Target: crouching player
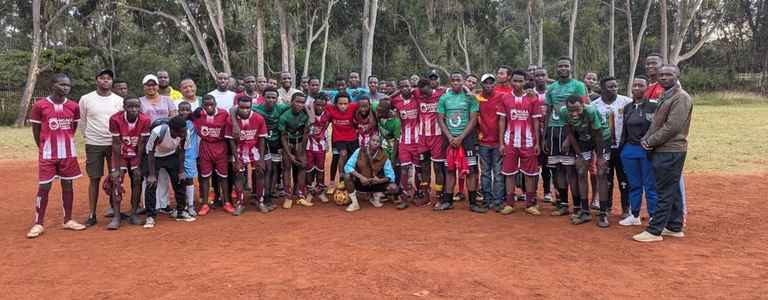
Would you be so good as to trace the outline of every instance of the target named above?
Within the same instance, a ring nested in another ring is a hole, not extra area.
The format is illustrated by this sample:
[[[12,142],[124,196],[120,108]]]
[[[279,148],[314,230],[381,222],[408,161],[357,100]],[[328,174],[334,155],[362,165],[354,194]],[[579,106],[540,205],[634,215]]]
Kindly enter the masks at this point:
[[[368,200],[376,207],[382,207],[381,200],[386,194],[391,198],[394,198],[398,191],[393,167],[385,152],[381,147],[381,139],[379,135],[372,135],[366,146],[355,150],[346,163],[344,167],[344,179],[349,198],[351,202],[346,209],[347,212],[353,212],[360,209],[356,191],[369,193],[373,193]]]
[[[328,202],[329,200],[325,194],[324,176],[325,156],[326,156],[327,144],[326,132],[329,125],[329,121],[325,111],[325,106],[327,103],[327,95],[323,92],[315,98],[313,103],[307,106],[309,122],[309,131],[307,136],[306,155],[306,181],[308,188],[307,201],[311,202],[313,197],[317,197],[323,202]]]
[[[115,211],[112,221],[107,225],[107,229],[114,230],[119,228],[121,221],[120,206],[124,189],[122,185],[125,173],[128,173],[131,185],[131,208],[130,223],[136,225],[141,223],[137,213],[139,202],[141,198],[142,182],[141,172],[139,168],[142,160],[144,146],[149,135],[151,120],[141,112],[140,100],[135,97],[127,97],[123,102],[123,111],[112,115],[109,121],[109,130],[112,136],[112,170],[110,170],[109,186],[113,201],[112,206]]]
[[[199,117],[195,116],[193,123],[200,137],[199,158],[199,165],[201,176],[200,184],[202,191],[209,191],[210,178],[214,171],[215,171],[220,179],[218,183],[223,196],[224,203],[223,208],[227,213],[234,213],[234,209],[230,200],[231,196],[228,183],[226,179],[228,175],[228,160],[227,145],[225,139],[225,133],[231,125],[229,113],[225,110],[217,107],[216,99],[211,95],[204,95],[202,105],[203,109]],[[208,193],[204,192],[201,196],[203,202],[198,214],[204,216],[208,214],[211,208],[208,202]]]
[[[525,81],[525,73],[521,70],[517,70],[512,73],[513,93],[503,95],[499,107],[499,128],[505,128],[499,132],[500,152],[503,156],[502,173],[506,178],[506,202],[500,213],[507,214],[514,212],[515,192],[515,176],[519,173],[523,173],[525,182],[524,186],[525,190],[526,212],[532,215],[541,215],[536,203],[536,180],[540,172],[538,161],[540,149],[538,134],[540,130],[539,126],[542,115],[539,101],[537,95],[525,94],[522,88]]]
[[[146,146],[147,159],[142,161],[142,170],[147,182],[147,187],[145,197],[145,206],[147,210],[147,217],[143,228],[154,228],[156,223],[156,209],[157,173],[164,168],[169,175],[175,199],[184,199],[185,195],[182,184],[185,179],[184,166],[185,151],[189,145],[186,141],[186,121],[183,116],[178,115],[170,119],[167,123],[153,124]],[[177,212],[176,220],[190,222],[196,219],[186,213],[186,201],[177,201]]]
[[[77,160],[74,135],[80,118],[79,107],[77,103],[66,98],[71,89],[71,83],[69,77],[63,74],[57,74],[52,77],[50,89],[52,93],[49,97],[37,100],[31,109],[30,121],[35,142],[39,149],[38,163],[39,181],[37,196],[35,202],[35,213],[34,224],[27,234],[27,238],[36,238],[44,232],[43,222],[48,202],[48,196],[53,180],[58,177],[61,179],[63,208],[64,212],[63,228],[73,230],[82,230],[86,227],[71,219],[74,194],[72,180],[82,176]]]
[[[600,115],[595,106],[582,104],[580,96],[569,96],[566,101],[566,106],[560,109],[560,118],[565,121],[565,128],[567,135],[576,154],[576,160],[578,196],[574,198],[574,213],[571,217],[572,224],[582,224],[591,221],[589,203],[587,196],[587,171],[593,154],[597,155],[597,189],[600,205],[597,226],[604,228],[609,226],[607,213],[608,207],[608,189],[607,176],[610,153],[609,145],[611,137],[610,129],[607,123]]]
[[[236,117],[240,130],[239,139],[232,139],[231,126],[226,136],[230,138],[231,148],[236,149],[235,166],[236,171],[235,184],[235,190],[237,197],[233,215],[238,216],[242,214],[245,210],[244,187],[248,181],[248,166],[252,166],[252,181],[253,185],[252,190],[260,206],[264,205],[262,196],[264,189],[265,159],[263,154],[265,151],[265,139],[268,134],[264,118],[259,114],[252,111],[252,98],[246,95],[242,95],[237,98],[238,107],[237,105]]]

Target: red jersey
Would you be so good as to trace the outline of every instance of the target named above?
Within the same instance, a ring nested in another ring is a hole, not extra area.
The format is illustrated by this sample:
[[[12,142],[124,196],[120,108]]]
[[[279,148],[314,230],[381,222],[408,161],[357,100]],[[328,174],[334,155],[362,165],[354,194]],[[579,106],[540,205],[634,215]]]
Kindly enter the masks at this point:
[[[75,140],[74,136],[80,117],[80,112],[79,105],[75,102],[67,99],[61,104],[54,103],[50,97],[38,99],[33,106],[31,112],[29,122],[39,124],[41,128],[40,131],[39,159],[51,160],[71,158],[76,158],[76,153]]]
[[[494,88],[494,93],[505,94],[511,94],[513,91],[513,89],[511,85],[509,86],[505,86],[500,84],[496,84]]]
[[[120,152],[122,158],[132,158],[137,156],[138,152],[138,143],[140,138],[149,136],[151,123],[150,119],[144,113],[139,112],[137,119],[132,123],[127,120],[124,110],[112,115],[109,120],[109,131],[113,137],[120,137],[121,141]]]
[[[526,96],[516,96],[513,94],[505,94],[502,98],[502,102],[498,114],[499,115],[506,118],[507,127],[504,134],[504,141],[505,145],[516,148],[530,148],[534,147],[538,135],[533,131],[534,127],[534,122],[538,122],[542,116],[538,97]]]
[[[661,97],[664,91],[664,89],[661,85],[660,83],[656,82],[657,83],[653,83],[649,84],[647,89],[644,94],[644,98],[648,99],[655,102],[656,101]]]
[[[318,152],[325,152],[327,143],[326,138],[326,132],[329,125],[328,120],[326,116],[327,112],[323,111],[323,112],[320,116],[316,116],[315,122],[311,124],[309,130],[308,134],[306,150]]]
[[[392,99],[391,103],[398,110],[401,124],[401,133],[399,143],[408,145],[415,144],[419,144],[420,129],[419,114],[419,103],[413,96],[408,100],[404,100],[401,95]]]
[[[359,106],[355,103],[350,103],[346,111],[344,112],[339,111],[336,106],[332,104],[328,104],[325,109],[325,113],[323,117],[326,121],[330,121],[332,125],[332,142],[344,142],[355,141],[357,138],[353,120],[355,112]]]
[[[480,134],[479,139],[480,145],[493,147],[498,145],[498,118],[497,114],[499,105],[504,94],[492,92],[490,96],[486,97],[481,94],[476,96],[479,106],[480,112],[479,117],[479,132]]]
[[[257,93],[257,97],[251,97],[252,103],[252,105],[259,105],[264,103],[264,99],[263,95],[258,95]],[[244,91],[237,94],[236,95],[234,99],[233,107],[237,107],[239,105],[238,102],[238,98],[240,98],[240,96],[248,96]]]
[[[412,98],[413,98],[419,102],[419,117],[420,127],[419,129],[422,136],[438,136],[442,135],[438,122],[438,117],[437,108],[440,96],[443,94],[437,90],[434,90],[431,96],[422,95],[419,89],[414,89]]]
[[[201,138],[201,142],[210,144],[223,143],[227,137],[231,138],[231,136],[227,136],[226,133],[231,131],[231,123],[229,113],[225,110],[218,107],[214,116],[210,116],[204,111],[202,112],[200,117],[194,120],[193,123],[198,134]]]
[[[374,134],[378,134],[378,126],[377,126],[372,112],[369,112],[368,116],[364,117],[355,114],[354,122],[360,147],[362,148],[365,147],[370,139]]]
[[[237,142],[237,152],[240,157],[246,156],[254,153],[254,149],[258,150],[259,144],[259,138],[266,138],[268,135],[266,124],[264,118],[259,114],[251,111],[249,117],[246,119],[237,118],[240,128],[240,136]],[[225,137],[232,137],[232,126],[227,126]],[[252,156],[251,161],[256,160]]]

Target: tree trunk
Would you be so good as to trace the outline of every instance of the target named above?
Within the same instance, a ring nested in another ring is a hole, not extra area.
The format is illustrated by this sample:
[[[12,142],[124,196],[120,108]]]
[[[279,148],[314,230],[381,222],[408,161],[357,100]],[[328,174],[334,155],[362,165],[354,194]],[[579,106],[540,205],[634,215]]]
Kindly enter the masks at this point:
[[[284,1],[275,1],[277,12],[278,10],[279,27],[281,47],[281,72],[290,72],[290,56],[289,49],[290,51],[289,38],[290,40],[289,32],[288,17],[286,12],[285,3]]]
[[[668,35],[668,13],[667,0],[660,0],[661,32],[660,45],[659,47],[661,50],[662,59],[664,63],[668,63],[669,54]]]
[[[325,23],[326,21],[325,33],[324,31],[323,49],[321,59],[320,83],[322,85],[326,84],[325,83],[325,78],[326,62],[328,43],[328,38],[330,29],[330,25],[327,18],[326,17]]]
[[[42,33],[40,20],[41,18],[41,0],[32,0],[32,20],[33,24],[32,39],[32,51],[31,60],[28,69],[27,79],[25,85],[17,117],[15,123],[15,127],[20,127],[25,124],[27,117],[27,113],[36,84],[39,72],[39,61],[41,50],[41,39]]]
[[[647,1],[647,2],[639,32],[635,41],[634,37],[631,7],[631,0],[626,0],[626,8],[628,31],[630,60],[628,81],[627,84],[627,94],[631,94],[632,82],[634,78],[639,57],[642,43],[647,26],[647,21],[653,1]]]
[[[571,14],[569,34],[569,38],[568,55],[571,59],[574,59],[574,40],[576,23],[577,19],[579,0],[573,0],[573,6]]]
[[[433,63],[428,59],[418,43],[418,41],[412,31],[410,23],[404,17],[400,15],[395,15],[400,18],[401,18],[407,27],[408,33],[418,52],[423,61],[429,68],[438,69],[442,71],[448,79],[450,76],[450,72],[444,67],[440,65]]]
[[[264,65],[264,14],[262,11],[263,7],[262,4],[262,0],[256,0],[255,4],[256,24],[256,47],[257,73],[258,76],[265,76]]]
[[[527,11],[528,15],[527,20],[528,29],[529,51],[529,64],[534,64],[534,40],[533,19],[533,0],[529,0],[527,6]]]
[[[543,0],[539,2],[540,7],[538,21],[538,29],[539,27],[538,34],[538,61],[537,63],[539,67],[543,66],[543,41],[544,19],[544,7]]]
[[[609,76],[614,77],[615,75],[615,56],[614,52],[615,42],[615,0],[611,0],[610,11],[610,19],[609,24],[610,22],[609,39],[609,47],[608,51],[609,61]],[[627,16],[631,19],[631,15]]]
[[[365,0],[363,16],[363,39],[362,52],[361,75],[361,80],[367,81],[367,77],[372,74],[372,59],[375,31],[378,9],[378,0]]]
[[[221,2],[221,0],[206,0],[205,3],[211,23],[213,29],[217,39],[220,53],[220,57],[223,67],[225,73],[232,75],[231,66],[229,60],[228,48],[225,33],[225,27],[223,19],[223,12]]]
[[[467,41],[467,36],[465,23],[462,14],[462,18],[461,27],[457,31],[457,38],[459,46],[463,53],[464,62],[465,66],[465,74],[472,74]]]
[[[305,60],[304,65],[303,76],[308,76],[309,72],[309,60],[313,43],[318,38],[321,33],[326,33],[327,37],[327,29],[329,25],[329,19],[331,15],[333,6],[339,1],[337,0],[330,0],[327,5],[327,9],[321,25],[319,29],[315,33],[314,26],[314,22],[317,16],[317,11],[315,10],[312,15],[308,22],[307,31],[307,41],[305,53]],[[328,48],[324,47],[324,51]]]

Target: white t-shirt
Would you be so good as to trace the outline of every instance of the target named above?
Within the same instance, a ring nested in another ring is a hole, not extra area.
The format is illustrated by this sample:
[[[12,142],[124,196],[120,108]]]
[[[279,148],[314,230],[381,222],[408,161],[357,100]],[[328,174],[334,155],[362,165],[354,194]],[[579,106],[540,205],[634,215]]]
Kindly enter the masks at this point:
[[[618,148],[621,141],[621,135],[623,127],[623,108],[628,104],[634,102],[631,98],[621,95],[617,95],[616,99],[609,105],[602,101],[602,97],[598,98],[590,103],[597,108],[604,121],[607,121],[608,114],[612,112],[613,116],[615,142],[611,146],[611,148]]]
[[[278,103],[289,104],[290,104],[293,94],[301,92],[300,90],[294,88],[290,88],[290,90],[285,90],[284,88],[280,87],[278,90]]]
[[[227,91],[222,92],[217,89],[208,93],[209,95],[213,95],[215,98],[217,103],[217,107],[228,111],[234,104],[236,93],[232,91],[227,90]]]
[[[123,98],[111,92],[109,96],[100,96],[95,90],[81,97],[79,102],[81,123],[86,125],[83,131],[85,139],[85,143],[89,145],[107,146],[112,145],[112,136],[109,130],[109,120],[112,115],[123,110]]]
[[[164,124],[158,126],[151,130],[145,149],[147,154],[154,149],[154,157],[166,157],[175,154],[181,140],[180,138],[173,138],[171,135],[171,130],[168,124]],[[184,146],[185,150],[190,148],[189,138]],[[157,140],[160,141],[155,148],[155,144]]]

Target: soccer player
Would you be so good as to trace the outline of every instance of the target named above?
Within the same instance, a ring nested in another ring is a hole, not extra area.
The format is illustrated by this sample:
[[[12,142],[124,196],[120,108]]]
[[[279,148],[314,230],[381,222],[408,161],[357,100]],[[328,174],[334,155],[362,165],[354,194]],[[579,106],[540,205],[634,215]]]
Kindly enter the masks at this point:
[[[194,126],[192,116],[192,103],[185,100],[178,104],[179,115],[183,116],[186,121],[186,127],[187,133],[186,137],[188,145],[184,160],[184,168],[185,178],[183,183],[185,190],[187,205],[186,213],[193,217],[197,217],[197,213],[195,209],[195,204],[196,200],[194,194],[194,179],[199,176],[198,169],[198,162],[200,138]],[[199,183],[202,180],[198,179]],[[177,211],[176,214],[181,213]]]
[[[433,69],[425,76],[429,81],[429,84],[432,89],[440,94],[444,93],[445,92],[445,88],[440,85],[440,77],[438,71]]]
[[[546,112],[547,108],[546,103],[546,98],[548,78],[546,69],[540,66],[534,73],[534,89],[539,99],[542,115]],[[541,175],[544,195],[543,200],[545,202],[552,202],[552,197],[551,190],[553,174],[553,169],[547,166],[547,155],[545,151],[540,151],[539,158],[539,163],[541,167]],[[540,129],[539,137],[544,141],[546,124],[546,118],[542,117],[540,120]]]
[[[443,198],[433,210],[442,211],[453,208],[453,192],[457,171],[462,176],[467,173],[467,189],[469,193],[469,203],[471,211],[482,212],[484,209],[478,205],[476,188],[477,180],[477,135],[475,129],[477,122],[479,106],[475,98],[468,94],[464,85],[464,79],[462,73],[454,72],[451,76],[451,89],[447,91],[440,97],[437,109],[438,121],[441,131],[448,143],[446,147],[447,152],[453,152],[457,154],[446,161],[445,191],[442,196]],[[464,167],[461,157],[465,158],[468,166]]]
[[[386,153],[395,168],[395,174],[396,180],[399,179],[400,174],[398,157],[398,142],[401,132],[400,120],[394,116],[394,112],[392,108],[391,100],[388,98],[382,98],[377,105],[372,106],[372,110],[375,115],[377,126],[378,124],[378,132],[381,138],[381,147]],[[402,205],[402,201],[398,204]]]
[[[376,105],[383,98],[388,96],[384,93],[379,92],[379,88],[380,84],[379,80],[376,75],[372,75],[368,77],[368,93],[369,101],[371,105]],[[385,85],[383,81],[381,85]]]
[[[289,72],[284,72],[280,74],[281,78],[281,86],[278,90],[278,103],[289,105],[291,103],[293,94],[302,92],[300,90],[293,88],[293,83],[291,75]]]
[[[607,211],[608,209],[607,182],[608,162],[610,158],[610,150],[611,132],[607,122],[603,119],[595,106],[582,104],[583,99],[576,95],[571,95],[566,99],[567,105],[560,110],[560,118],[564,121],[566,134],[574,150],[576,162],[577,176],[569,178],[569,183],[578,191],[574,195],[574,213],[571,217],[571,222],[575,225],[589,222],[591,218],[589,203],[587,199],[587,178],[589,165],[593,155],[597,155],[597,184],[600,202],[597,226],[604,228],[609,226]]]
[[[445,182],[444,175],[446,141],[439,125],[437,108],[442,92],[433,88],[429,79],[420,79],[417,88],[413,91],[413,95],[419,106],[419,115],[418,117],[420,126],[419,131],[420,136],[419,140],[422,146],[421,165],[422,169],[421,176],[421,189],[429,203],[433,203],[429,193],[429,184],[431,180],[432,169],[434,168],[435,178],[435,185],[432,189],[438,197],[442,197]]]
[[[494,88],[494,93],[512,93],[512,86],[510,80],[510,72],[512,71],[511,67],[504,65],[498,67],[496,78],[496,84]]]
[[[394,172],[391,162],[384,151],[380,148],[381,140],[378,135],[374,135],[366,147],[356,149],[345,164],[344,171],[344,176],[345,184],[351,202],[345,210],[348,212],[353,212],[360,209],[356,192],[358,191],[374,194],[368,199],[374,206],[378,208],[382,206],[380,199],[386,194],[393,198],[397,191]]]
[[[601,88],[599,84],[598,77],[597,73],[590,71],[585,73],[583,78],[583,82],[586,87],[589,100],[591,102],[595,100],[601,96]]]
[[[645,92],[644,97],[652,102],[657,102],[662,95],[664,91],[664,87],[660,84],[659,79],[659,68],[662,64],[662,58],[660,54],[656,53],[650,53],[646,58],[645,63],[646,75],[649,79],[649,83],[648,87]]]
[[[419,115],[420,107],[418,99],[411,94],[411,85],[409,79],[404,78],[399,80],[398,84],[399,88],[399,94],[392,99],[392,103],[397,111],[397,115],[400,121],[400,135],[397,154],[400,165],[400,188],[404,191],[405,197],[398,207],[402,209],[407,208],[409,202],[413,203],[415,200],[415,189],[420,186],[418,181],[419,175],[415,166],[419,164],[420,148],[420,122]],[[417,206],[425,203],[415,203]],[[412,177],[414,182],[412,186],[411,182]]]
[[[292,207],[293,203],[291,196],[297,196],[296,202],[304,206],[312,206],[314,205],[305,198],[305,172],[304,168],[306,160],[306,152],[305,147],[307,131],[308,117],[305,110],[305,97],[303,93],[299,92],[292,95],[290,109],[284,112],[278,119],[278,129],[281,133],[281,142],[285,161],[283,179],[287,189],[288,185],[292,187],[292,194],[284,200],[283,208],[288,209]]]
[[[123,98],[111,92],[114,73],[109,69],[99,71],[95,77],[97,85],[96,91],[83,95],[78,103],[80,108],[80,118],[83,125],[83,131],[85,139],[86,169],[89,179],[89,216],[83,225],[92,226],[97,223],[96,214],[97,204],[101,183],[101,179],[104,174],[105,160],[109,170],[115,167],[111,166],[112,142],[112,137],[109,130],[109,120],[111,116],[123,109]],[[110,208],[106,215],[111,218],[114,212]],[[109,200],[111,206],[113,200]]]
[[[229,185],[227,181],[228,175],[228,148],[226,140],[226,132],[231,125],[230,116],[226,110],[217,107],[217,101],[212,94],[208,94],[203,97],[202,110],[200,117],[196,116],[193,123],[200,138],[199,155],[198,159],[199,169],[202,179],[200,183],[202,190],[208,191],[210,183],[209,179],[215,170],[219,179],[218,184],[222,193],[223,209],[230,214],[234,213],[234,208],[230,200]],[[208,199],[208,193],[205,192],[201,195],[202,199],[202,204],[198,214],[204,216],[208,214],[211,208]]]
[[[265,168],[265,143],[264,139],[268,136],[266,123],[261,115],[252,111],[253,98],[247,95],[240,95],[237,99],[238,103],[236,115],[236,120],[239,124],[240,132],[239,137],[234,138],[235,145],[231,145],[235,152],[235,167],[236,171],[235,185],[235,189],[237,197],[233,215],[238,216],[242,214],[245,210],[244,187],[248,182],[248,172],[249,164],[252,169],[252,174],[253,192],[260,206],[264,205],[262,199]],[[228,136],[232,137],[231,128]]]
[[[591,103],[596,107],[603,118],[608,124],[611,130],[610,149],[610,156],[615,159],[609,160],[608,167],[607,182],[608,186],[607,197],[607,205],[610,210],[613,206],[613,180],[615,176],[619,186],[622,213],[620,218],[625,219],[629,214],[629,187],[620,156],[619,146],[620,146],[623,138],[622,133],[624,121],[624,107],[633,102],[631,98],[622,95],[618,95],[618,87],[617,80],[612,77],[607,77],[600,80],[600,88],[602,95]]]
[[[640,142],[650,126],[657,107],[656,103],[650,101],[644,97],[647,86],[647,79],[643,76],[634,77],[632,89],[633,102],[624,106],[623,115],[624,122],[620,150],[623,169],[627,176],[629,184],[630,215],[622,219],[619,224],[625,226],[642,225],[640,214],[643,193],[645,193],[648,216],[652,217],[655,210],[657,197],[653,170],[647,151],[641,147]]]
[[[535,181],[539,174],[538,155],[540,150],[538,133],[540,129],[541,107],[538,97],[523,91],[526,84],[526,72],[521,70],[514,70],[511,79],[514,91],[510,94],[503,94],[498,112],[499,117],[498,128],[504,128],[498,134],[498,138],[501,143],[499,149],[503,156],[502,174],[506,177],[506,186],[507,196],[505,205],[499,212],[504,215],[514,212],[515,190],[515,176],[519,173],[524,174],[525,190],[526,212],[532,215],[541,215],[536,202],[536,186]]]
[[[131,189],[131,211],[130,220],[131,224],[137,225],[141,224],[137,212],[141,198],[142,180],[140,166],[142,161],[147,138],[149,137],[151,120],[141,112],[141,105],[139,99],[135,97],[124,98],[123,111],[111,116],[109,120],[109,130],[112,136],[112,148],[110,176],[110,196],[113,201],[112,205],[114,209],[112,221],[107,225],[107,229],[114,230],[120,228],[121,218],[120,207],[123,191],[122,183],[124,175],[128,172]]]
[[[255,76],[253,75],[246,75],[243,79],[244,84],[244,88],[242,92],[238,94],[235,98],[236,102],[240,96],[244,95],[249,97],[252,99],[252,103],[257,105],[262,104],[264,100],[263,96],[260,91],[259,85]],[[238,110],[239,100],[237,105],[234,106],[235,110]]]
[[[258,113],[264,118],[268,132],[266,139],[266,148],[265,161],[267,161],[265,181],[265,188],[263,204],[259,206],[261,212],[267,213],[275,209],[276,207],[272,200],[276,195],[276,187],[278,179],[281,175],[279,170],[282,163],[282,158],[280,150],[282,148],[280,132],[278,129],[278,119],[284,112],[290,109],[288,105],[277,103],[278,93],[276,89],[269,87],[264,90],[265,103],[258,105],[253,105],[252,110]]]
[[[558,60],[557,67],[558,80],[547,87],[546,102],[547,107],[546,128],[544,143],[544,148],[548,155],[547,162],[548,166],[556,169],[554,173],[555,179],[555,185],[558,191],[559,198],[552,215],[561,216],[568,214],[568,189],[569,183],[567,179],[575,177],[575,171],[573,167],[575,163],[574,156],[570,150],[571,143],[566,141],[567,135],[564,130],[565,122],[560,117],[560,111],[565,105],[565,100],[572,95],[582,97],[582,102],[587,100],[586,86],[581,82],[571,78],[572,60],[568,57],[562,57]],[[572,185],[572,191],[576,191],[577,187]],[[576,198],[577,193],[573,192],[572,197]]]
[[[329,125],[329,121],[325,114],[325,107],[327,103],[327,95],[321,92],[314,100],[312,104],[307,109],[309,127],[309,131],[307,135],[306,152],[306,181],[309,186],[307,201],[311,202],[313,197],[317,197],[323,202],[329,201],[325,194],[324,171],[326,152],[328,147],[326,131]],[[313,81],[310,79],[310,90]]]
[[[339,162],[338,167],[339,174],[343,174],[346,161],[351,153],[360,147],[358,142],[354,124],[354,116],[358,107],[358,103],[350,103],[350,97],[345,93],[337,93],[335,100],[335,104],[327,104],[325,110],[327,119],[331,122],[332,130],[332,145],[334,150],[338,151],[339,155]]]
[[[165,169],[169,175],[171,184],[174,192],[177,206],[177,212],[185,212],[186,201],[181,201],[185,196],[182,187],[182,183],[185,179],[184,166],[184,153],[187,147],[186,138],[186,119],[182,116],[175,116],[165,123],[161,123],[150,130],[150,136],[147,141],[146,148],[147,154],[146,165],[143,160],[142,172],[146,179],[145,206],[147,210],[147,217],[145,221],[144,228],[150,229],[155,227],[156,223],[156,212],[155,208],[156,192],[158,184],[157,175],[159,170]],[[177,213],[176,220],[190,222],[195,221],[195,218],[183,213]]]
[[[181,80],[179,84],[180,90],[183,96],[181,100],[176,103],[177,107],[181,102],[185,102],[189,103],[191,111],[196,110],[200,105],[202,98],[196,94],[197,90],[197,87],[193,79],[189,78],[184,78],[186,79]]]
[[[53,179],[61,178],[63,208],[64,212],[63,228],[73,230],[82,230],[86,227],[72,219],[72,207],[74,194],[72,180],[82,176],[77,160],[74,135],[80,118],[79,104],[67,98],[71,88],[71,82],[68,76],[64,74],[54,74],[51,80],[50,86],[51,95],[37,100],[32,108],[29,121],[32,125],[32,130],[35,143],[38,147],[38,180],[39,184],[35,204],[35,213],[34,224],[27,234],[27,238],[36,238],[44,232],[43,223],[48,202],[48,197]]]
[[[128,84],[126,81],[122,80],[114,80],[113,83],[112,88],[112,92],[119,96],[125,99],[128,95]]]
[[[372,113],[370,100],[368,95],[361,95],[357,103],[359,108],[355,112],[353,120],[357,134],[360,147],[365,147],[371,136],[378,135],[378,128],[375,115]]]
[[[501,211],[505,193],[504,180],[501,173],[502,161],[502,155],[499,148],[499,136],[500,128],[497,113],[504,94],[495,92],[495,84],[496,80],[494,74],[483,74],[481,80],[482,88],[482,92],[476,96],[479,106],[480,115],[478,123],[480,135],[479,155],[481,176],[481,191],[483,195],[484,204],[484,208]]]

